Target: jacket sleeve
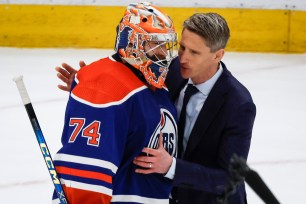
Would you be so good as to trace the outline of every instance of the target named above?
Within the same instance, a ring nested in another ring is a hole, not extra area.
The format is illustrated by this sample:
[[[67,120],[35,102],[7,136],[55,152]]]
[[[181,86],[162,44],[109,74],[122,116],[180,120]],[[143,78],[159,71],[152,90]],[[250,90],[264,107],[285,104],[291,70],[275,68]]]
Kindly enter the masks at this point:
[[[222,135],[219,137],[221,138],[218,153],[217,151],[216,167],[208,167],[193,162],[177,159],[175,174],[173,185],[176,186],[190,188],[197,190],[201,190],[210,193],[221,195],[225,190],[228,184],[230,177],[229,167],[231,157],[234,153],[241,157],[246,159],[249,151],[253,125],[256,113],[256,108],[253,102],[249,102],[236,107],[225,125],[224,131],[220,131]],[[205,155],[208,157],[211,155]]]

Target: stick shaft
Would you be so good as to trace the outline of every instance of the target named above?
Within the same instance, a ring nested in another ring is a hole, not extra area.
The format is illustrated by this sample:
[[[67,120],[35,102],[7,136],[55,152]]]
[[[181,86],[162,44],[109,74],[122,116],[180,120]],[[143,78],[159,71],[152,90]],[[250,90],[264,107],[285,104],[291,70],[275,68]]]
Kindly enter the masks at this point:
[[[23,77],[21,75],[20,77],[16,77],[13,79],[16,83],[19,92],[24,105],[26,110],[32,126],[35,134],[42,154],[44,158],[46,164],[57,194],[61,204],[66,204],[68,203],[63,189],[60,181],[58,178],[56,170],[48,147],[41,129],[39,123],[32,105],[28,94],[23,81]]]

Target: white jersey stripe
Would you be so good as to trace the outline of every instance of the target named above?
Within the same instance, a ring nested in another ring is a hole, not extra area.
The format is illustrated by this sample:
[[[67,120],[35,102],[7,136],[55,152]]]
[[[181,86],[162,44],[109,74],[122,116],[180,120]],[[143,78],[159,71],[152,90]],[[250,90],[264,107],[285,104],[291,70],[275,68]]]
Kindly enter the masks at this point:
[[[169,199],[160,199],[144,197],[139,196],[135,195],[113,195],[111,202],[129,202],[142,203],[159,204],[169,204]]]
[[[132,91],[123,98],[120,100],[113,102],[111,102],[103,104],[95,104],[87,101],[81,98],[80,98],[72,93],[71,92],[71,97],[80,102],[87,105],[97,108],[104,108],[116,105],[119,105],[123,103],[133,95],[136,93],[141,91],[147,88],[149,88],[148,87],[144,85]]]
[[[117,172],[118,167],[112,163],[107,161],[98,159],[85,157],[72,155],[58,153],[57,155],[56,153],[54,160],[61,161],[77,163],[88,165],[96,166],[104,168],[111,170],[114,174]]]
[[[105,186],[98,185],[88,184],[74,181],[62,179],[60,179],[61,183],[67,187],[72,188],[84,190],[95,192],[107,195],[112,196],[112,189],[104,187]]]

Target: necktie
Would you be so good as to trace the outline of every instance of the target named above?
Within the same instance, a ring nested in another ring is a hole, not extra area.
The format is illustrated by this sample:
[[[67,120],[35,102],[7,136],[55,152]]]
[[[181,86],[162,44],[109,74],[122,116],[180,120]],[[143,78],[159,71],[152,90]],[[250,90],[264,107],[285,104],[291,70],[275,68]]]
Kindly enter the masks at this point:
[[[178,125],[178,157],[181,158],[183,151],[183,145],[184,133],[186,117],[186,107],[191,96],[198,92],[198,90],[194,85],[190,84],[189,83],[186,89],[184,94],[183,105],[181,111],[179,120]]]

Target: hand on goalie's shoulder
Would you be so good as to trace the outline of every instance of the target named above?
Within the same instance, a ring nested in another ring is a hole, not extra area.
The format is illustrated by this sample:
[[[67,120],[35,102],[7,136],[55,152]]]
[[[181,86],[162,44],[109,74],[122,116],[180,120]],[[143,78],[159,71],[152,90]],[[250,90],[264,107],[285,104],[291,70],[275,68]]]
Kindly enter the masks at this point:
[[[59,84],[58,87],[60,89],[64,91],[68,91],[68,93],[71,89],[71,85],[76,73],[77,73],[77,70],[68,64],[66,63],[62,63],[61,66],[57,66],[55,69],[57,72],[57,76],[60,80],[66,84],[67,85],[63,85]],[[79,64],[80,68],[85,67],[83,66],[87,66],[86,65],[84,61],[80,61]]]

